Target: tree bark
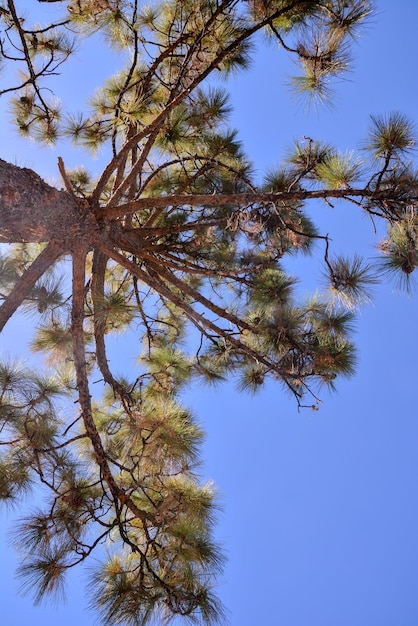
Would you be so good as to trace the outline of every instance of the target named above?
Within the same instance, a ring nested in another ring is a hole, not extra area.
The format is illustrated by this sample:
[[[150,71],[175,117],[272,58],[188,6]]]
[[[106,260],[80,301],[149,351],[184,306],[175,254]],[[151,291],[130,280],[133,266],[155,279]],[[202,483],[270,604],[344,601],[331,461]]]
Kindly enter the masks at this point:
[[[32,170],[15,166],[0,159],[0,243],[35,242],[48,242],[52,240],[69,241],[75,234],[80,226],[81,209],[76,199],[69,193],[65,191],[60,191],[46,183]]]

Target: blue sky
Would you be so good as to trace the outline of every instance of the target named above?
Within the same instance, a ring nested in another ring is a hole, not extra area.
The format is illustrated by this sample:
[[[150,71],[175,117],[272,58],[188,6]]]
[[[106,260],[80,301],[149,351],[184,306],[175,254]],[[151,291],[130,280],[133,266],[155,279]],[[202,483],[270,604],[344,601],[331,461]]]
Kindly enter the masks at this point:
[[[388,285],[376,288],[374,304],[362,309],[355,326],[359,355],[357,376],[340,382],[335,396],[324,394],[320,412],[297,411],[294,401],[272,384],[256,397],[239,394],[232,383],[212,389],[193,387],[184,398],[208,431],[203,472],[217,483],[223,508],[217,532],[229,558],[220,587],[221,597],[229,610],[230,626],[414,626],[418,621],[418,503],[417,318],[417,294],[409,297]],[[271,48],[261,47],[251,71],[232,80],[233,121],[258,172],[276,165],[294,139],[307,136],[332,142],[342,149],[357,149],[366,133],[369,115],[399,110],[416,119],[418,101],[416,35],[418,20],[418,4],[413,0],[379,0],[374,19],[354,48],[355,60],[349,80],[338,83],[333,108],[307,112],[283,87],[291,67]],[[33,608],[30,600],[17,595],[17,582],[13,577],[15,557],[2,541],[0,548],[0,611],[5,624],[41,626],[93,626],[95,617],[86,612],[82,591],[86,583],[82,572],[75,572],[68,590],[66,606]],[[312,213],[332,235],[337,251],[356,250],[372,257],[376,255],[370,221],[341,206],[331,209],[317,203]],[[0,152],[1,157],[33,168],[46,177],[57,178],[56,157],[62,153],[70,167],[81,162],[90,167],[84,156],[20,142],[8,129],[8,116],[2,113],[1,132],[7,139]],[[24,351],[28,321],[25,317],[12,326],[0,345],[3,352]],[[320,267],[310,261],[295,264],[295,272],[303,271],[302,294],[320,281]],[[98,79],[109,72],[97,58]],[[4,533],[10,514],[0,517]],[[67,96],[70,102],[75,89],[74,83]]]

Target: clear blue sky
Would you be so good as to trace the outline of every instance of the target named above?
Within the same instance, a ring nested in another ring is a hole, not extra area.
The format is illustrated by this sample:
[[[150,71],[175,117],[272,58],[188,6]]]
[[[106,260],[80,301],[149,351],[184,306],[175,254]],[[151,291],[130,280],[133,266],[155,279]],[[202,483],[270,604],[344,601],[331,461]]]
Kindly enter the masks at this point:
[[[193,388],[185,399],[208,430],[204,471],[218,486],[224,508],[217,532],[229,558],[220,589],[221,596],[230,611],[230,626],[416,626],[418,622],[418,487],[417,332],[418,296],[399,295],[390,285],[376,289],[374,306],[367,306],[358,317],[356,338],[360,349],[357,377],[339,383],[337,395],[324,396],[320,412],[297,412],[294,402],[273,385],[257,396],[239,395],[232,384],[212,389]],[[416,119],[418,99],[416,36],[418,24],[417,0],[378,0],[376,17],[355,47],[355,62],[348,81],[338,83],[334,109],[322,109],[309,113],[282,88],[290,68],[272,49],[261,49],[252,70],[232,81],[234,110],[232,118],[258,171],[278,163],[291,141],[304,135],[333,142],[342,149],[358,148],[365,134],[369,114],[399,110]],[[83,572],[74,573],[65,606],[33,608],[29,600],[17,595],[17,581],[13,578],[14,554],[2,543],[0,547],[0,624],[42,626],[93,626],[95,617],[85,611]],[[370,222],[337,205],[333,210],[318,204],[313,211],[334,237],[337,250],[356,249],[371,256],[376,255]],[[58,178],[55,159],[63,150],[44,150],[6,135],[8,119],[2,112],[1,133],[10,139],[0,149],[0,157],[32,167],[44,176]],[[25,319],[12,327],[0,345],[3,352],[12,350],[27,331]],[[304,271],[304,289],[315,285],[319,278],[318,266],[307,262],[296,266]],[[69,167],[82,161],[81,155],[67,154]],[[98,78],[108,73],[98,57]],[[70,101],[78,85],[71,83],[68,97]],[[3,531],[11,515],[0,517]],[[98,163],[83,161],[93,172]]]

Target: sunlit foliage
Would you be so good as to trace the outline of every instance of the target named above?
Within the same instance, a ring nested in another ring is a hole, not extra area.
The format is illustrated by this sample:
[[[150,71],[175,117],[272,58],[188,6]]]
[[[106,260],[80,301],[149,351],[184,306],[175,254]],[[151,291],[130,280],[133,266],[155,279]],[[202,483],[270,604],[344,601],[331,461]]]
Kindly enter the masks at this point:
[[[352,376],[357,359],[351,335],[355,310],[369,300],[379,272],[356,254],[340,258],[331,253],[332,235],[320,232],[306,208],[310,201],[345,202],[368,215],[382,237],[383,269],[409,285],[418,262],[417,175],[410,161],[416,135],[412,126],[399,112],[374,118],[361,157],[306,137],[289,150],[284,163],[268,172],[258,185],[236,130],[229,128],[228,76],[250,66],[255,36],[261,31],[293,58],[300,71],[291,81],[296,90],[315,102],[331,98],[332,79],[349,68],[351,42],[373,9],[367,0],[173,0],[143,4],[136,0],[43,0],[44,24],[32,25],[17,0],[1,0],[0,18],[3,28],[0,53],[9,83],[0,93],[11,97],[12,118],[21,134],[44,144],[70,140],[90,155],[100,153],[106,164],[96,179],[85,167],[68,171],[60,158],[59,168],[65,193],[42,183],[34,173],[0,161],[0,241],[5,244],[0,261],[0,329],[20,307],[34,326],[31,348],[51,374],[30,371],[26,364],[0,364],[0,500],[19,509],[27,495],[43,493],[38,509],[32,506],[15,529],[15,543],[22,553],[22,589],[32,588],[36,603],[49,594],[62,594],[66,572],[94,553],[96,566],[91,573],[91,604],[104,624],[167,623],[175,616],[194,623],[216,624],[226,615],[213,590],[224,560],[212,534],[217,511],[216,490],[199,475],[199,452],[204,432],[181,401],[180,393],[196,379],[213,384],[231,377],[242,391],[256,392],[271,378],[293,396],[298,407],[318,407],[322,387],[333,389],[339,376]],[[85,37],[120,64],[119,71],[105,80],[78,112],[64,109],[53,80]],[[315,248],[321,254],[327,285],[316,297],[300,300],[297,279],[285,270],[292,255],[311,254]],[[114,335],[129,332],[139,359],[121,375],[115,373],[108,345]],[[39,207],[29,208],[32,195],[43,194]],[[67,207],[50,216],[50,206]]]

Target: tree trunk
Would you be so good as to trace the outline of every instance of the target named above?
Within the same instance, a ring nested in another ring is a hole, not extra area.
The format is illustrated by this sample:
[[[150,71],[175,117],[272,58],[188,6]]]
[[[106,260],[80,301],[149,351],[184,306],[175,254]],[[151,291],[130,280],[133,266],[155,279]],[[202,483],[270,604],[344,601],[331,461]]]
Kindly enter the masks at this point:
[[[81,208],[75,198],[69,193],[65,191],[60,191],[46,183],[32,170],[15,166],[0,159],[0,243],[33,242],[48,242],[52,240],[62,241],[65,249],[65,242],[71,242],[77,234],[83,221]]]

